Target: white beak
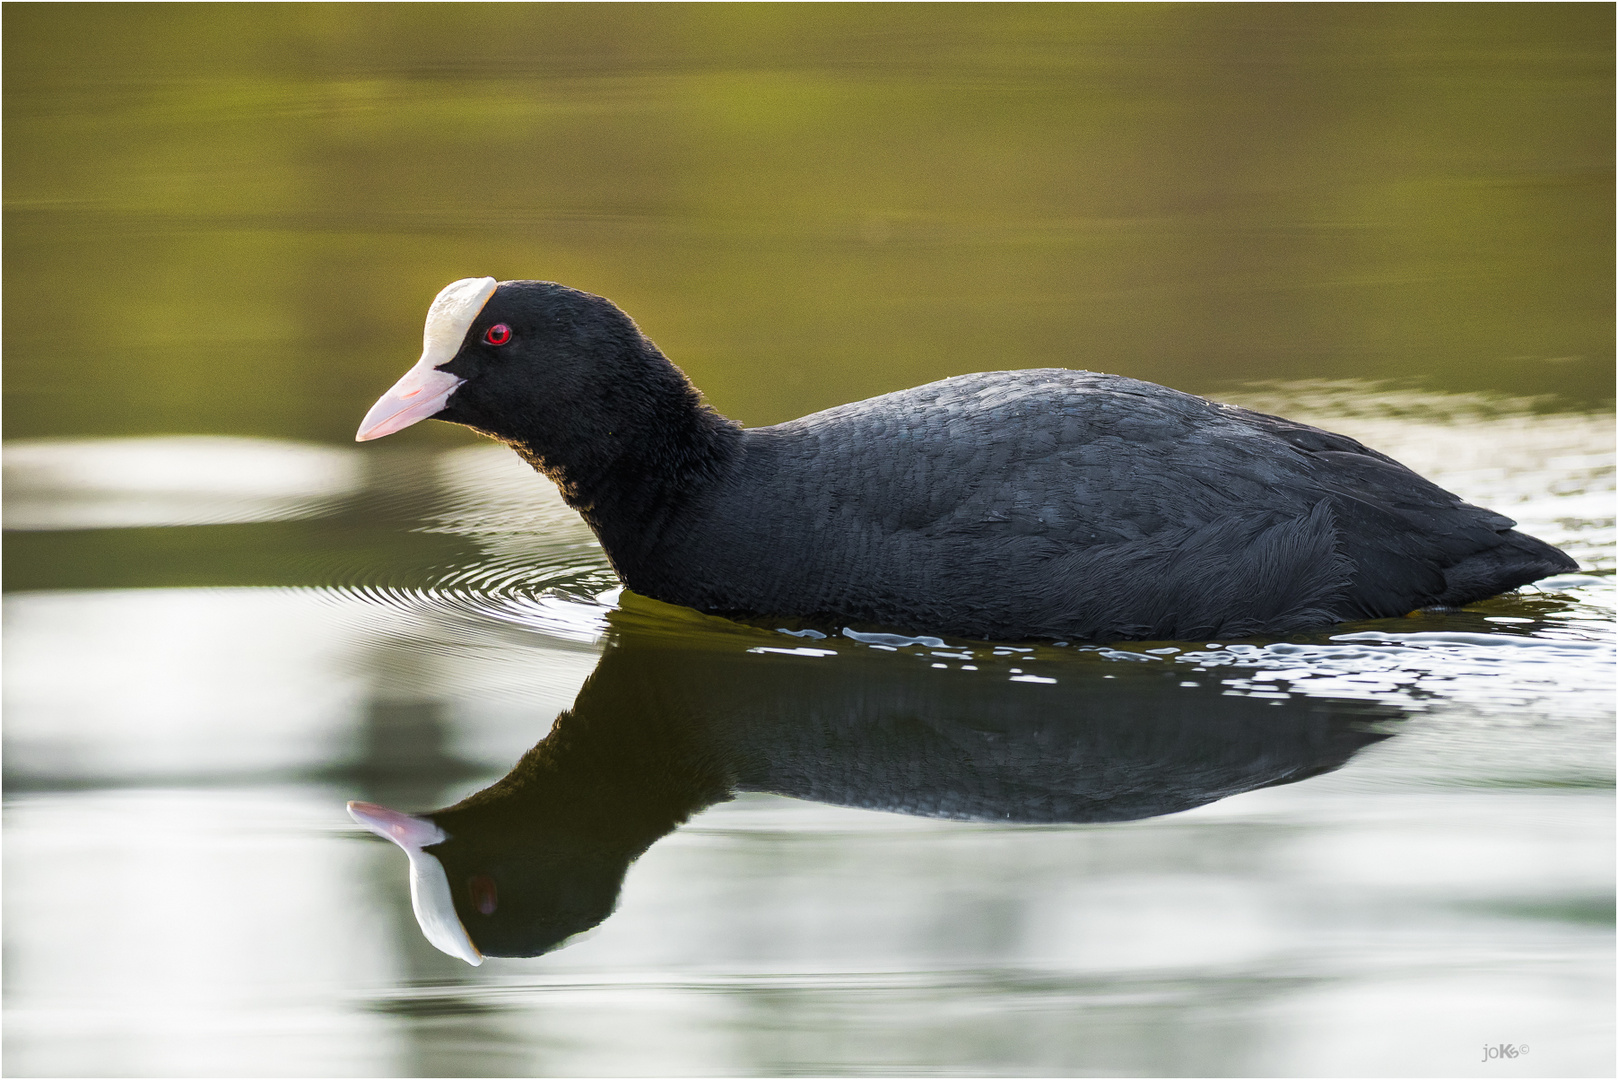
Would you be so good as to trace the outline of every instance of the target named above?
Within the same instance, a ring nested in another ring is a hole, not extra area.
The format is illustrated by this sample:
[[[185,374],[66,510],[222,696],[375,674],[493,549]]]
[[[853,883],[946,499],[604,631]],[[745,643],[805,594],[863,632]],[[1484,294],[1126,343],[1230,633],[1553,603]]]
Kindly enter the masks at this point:
[[[437,296],[430,307],[425,324],[423,353],[417,363],[368,410],[356,435],[356,441],[367,441],[391,434],[442,411],[449,398],[465,380],[438,369],[455,357],[472,323],[498,287],[494,278],[464,278],[448,285]]]

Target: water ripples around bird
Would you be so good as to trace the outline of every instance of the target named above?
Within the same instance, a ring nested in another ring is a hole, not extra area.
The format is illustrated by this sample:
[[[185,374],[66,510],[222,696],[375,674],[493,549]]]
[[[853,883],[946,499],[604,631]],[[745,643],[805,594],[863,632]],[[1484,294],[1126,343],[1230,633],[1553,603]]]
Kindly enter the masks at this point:
[[[1425,611],[1404,619],[1335,627],[1289,641],[990,644],[892,632],[890,627],[725,622],[623,595],[598,543],[550,484],[502,447],[483,445],[438,453],[301,446],[256,440],[178,439],[10,444],[6,456],[9,529],[63,539],[86,530],[137,529],[176,533],[189,526],[237,522],[240,529],[299,528],[277,556],[289,577],[328,605],[399,614],[431,622],[443,648],[489,640],[592,648],[616,627],[654,625],[660,633],[729,637],[762,655],[788,653],[807,663],[833,663],[854,651],[894,653],[893,663],[923,663],[951,677],[1025,684],[1115,677],[1127,665],[1176,671],[1188,689],[1217,683],[1221,693],[1284,702],[1300,699],[1375,702],[1412,713],[1442,708],[1493,716],[1541,712],[1576,718],[1608,714],[1613,654],[1613,462],[1609,415],[1534,414],[1531,403],[1386,393],[1336,383],[1253,388],[1240,403],[1280,411],[1363,438],[1469,498],[1498,508],[1576,556],[1584,569],[1460,611]]]
[[[501,447],[475,447],[442,455],[432,464],[439,493],[414,529],[471,540],[477,557],[413,574],[409,585],[378,577],[330,586],[371,603],[422,612],[467,634],[532,635],[581,643],[599,640],[616,623],[659,624],[666,633],[757,636],[750,649],[826,664],[853,650],[895,653],[894,663],[924,663],[955,678],[995,679],[1034,685],[1049,681],[1116,677],[1121,665],[1149,665],[1177,671],[1188,688],[1214,682],[1226,693],[1284,702],[1301,699],[1373,702],[1416,713],[1442,708],[1498,718],[1536,713],[1598,718],[1609,714],[1613,647],[1612,464],[1609,417],[1533,416],[1524,404],[1451,399],[1435,395],[1374,396],[1352,386],[1296,385],[1256,389],[1244,403],[1287,410],[1373,441],[1469,497],[1496,505],[1573,553],[1590,572],[1562,576],[1461,611],[1423,611],[1402,619],[1340,626],[1288,641],[996,645],[890,632],[892,628],[824,626],[763,620],[747,627],[620,595],[610,569],[589,531],[546,482]]]

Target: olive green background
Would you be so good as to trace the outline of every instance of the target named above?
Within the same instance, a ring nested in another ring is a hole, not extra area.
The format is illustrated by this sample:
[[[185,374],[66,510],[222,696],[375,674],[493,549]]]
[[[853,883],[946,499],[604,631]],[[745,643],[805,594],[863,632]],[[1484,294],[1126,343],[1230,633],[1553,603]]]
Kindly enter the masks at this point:
[[[1613,7],[1609,5],[115,5],[9,4],[4,11],[5,437],[200,432],[347,441],[369,403],[416,358],[426,303],[449,280],[472,275],[549,278],[612,297],[732,416],[753,425],[971,370],[1052,365],[1104,369],[1209,393],[1253,379],[1362,378],[1446,390],[1547,396],[1540,408],[1591,408],[1613,398]],[[399,437],[431,445],[466,441],[466,434],[430,423]]]

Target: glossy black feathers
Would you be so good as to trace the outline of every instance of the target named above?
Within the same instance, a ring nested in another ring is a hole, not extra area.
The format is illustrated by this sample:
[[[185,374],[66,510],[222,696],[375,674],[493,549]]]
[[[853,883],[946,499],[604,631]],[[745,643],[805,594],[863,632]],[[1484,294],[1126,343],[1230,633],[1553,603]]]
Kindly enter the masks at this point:
[[[1396,616],[1426,605],[1462,605],[1576,566],[1569,557],[1349,438],[1119,376],[1061,369],[976,373],[840,407],[772,427],[743,430],[704,407],[684,376],[608,301],[547,283],[514,282],[498,288],[449,369],[468,379],[441,416],[504,439],[554,480],[594,528],[625,584],[646,595],[712,612],[850,620],[981,638],[1168,639],[1284,634],[1348,619]],[[483,326],[510,322],[517,338],[497,353],[478,343]]]

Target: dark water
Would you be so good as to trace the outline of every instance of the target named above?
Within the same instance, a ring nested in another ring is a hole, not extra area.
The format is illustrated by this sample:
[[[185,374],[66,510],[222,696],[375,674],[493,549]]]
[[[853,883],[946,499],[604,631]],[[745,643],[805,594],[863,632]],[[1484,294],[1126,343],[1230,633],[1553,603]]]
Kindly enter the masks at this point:
[[[66,7],[5,10],[5,1072],[11,1075],[1190,1074],[1611,1075],[1613,1045],[1613,11],[1604,5],[841,7]],[[1024,644],[783,634],[621,596],[595,540],[549,486],[507,452],[435,423],[359,448],[348,441],[365,407],[415,359],[425,304],[451,278],[547,277],[614,297],[727,414],[758,424],[967,370],[1067,364],[1152,379],[1348,432],[1575,554],[1582,570],[1459,612],[1347,626],[1287,641]],[[346,799],[427,811],[505,776],[563,712],[547,795],[575,809],[557,817],[516,805],[480,858],[544,864],[518,903],[572,912],[503,929],[512,941],[595,928],[558,952],[469,966],[432,948],[415,924],[401,854],[348,821]]]

